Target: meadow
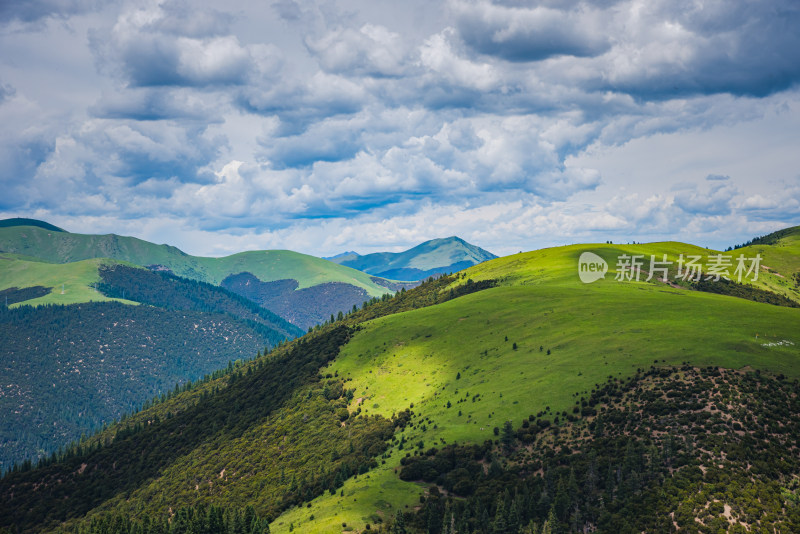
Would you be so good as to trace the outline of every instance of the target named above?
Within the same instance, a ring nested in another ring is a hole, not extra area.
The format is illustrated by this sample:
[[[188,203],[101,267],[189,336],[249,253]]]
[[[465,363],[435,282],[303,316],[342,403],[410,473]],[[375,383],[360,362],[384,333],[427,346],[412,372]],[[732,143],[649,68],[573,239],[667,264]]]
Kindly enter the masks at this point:
[[[749,367],[800,378],[800,310],[673,287],[660,282],[626,282],[614,280],[614,265],[619,254],[667,254],[670,259],[682,254],[710,254],[708,250],[679,243],[642,245],[587,245],[552,248],[493,260],[465,270],[458,281],[496,279],[504,284],[437,305],[380,318],[366,323],[323,372],[341,376],[356,393],[349,409],[388,417],[409,407],[415,412],[414,423],[398,436],[383,465],[361,478],[348,480],[341,494],[320,496],[307,507],[291,509],[270,525],[273,532],[288,532],[291,526],[304,532],[341,532],[342,521],[357,529],[391,514],[397,507],[414,506],[424,486],[400,481],[396,472],[402,456],[438,445],[498,439],[494,429],[509,420],[517,427],[525,417],[550,409],[550,414],[564,413],[575,403],[575,395],[585,395],[612,376],[624,378],[651,366],[680,365],[687,361],[695,366]],[[589,249],[610,263],[606,279],[583,285],[577,277],[578,256]],[[777,345],[783,339],[794,344]]]

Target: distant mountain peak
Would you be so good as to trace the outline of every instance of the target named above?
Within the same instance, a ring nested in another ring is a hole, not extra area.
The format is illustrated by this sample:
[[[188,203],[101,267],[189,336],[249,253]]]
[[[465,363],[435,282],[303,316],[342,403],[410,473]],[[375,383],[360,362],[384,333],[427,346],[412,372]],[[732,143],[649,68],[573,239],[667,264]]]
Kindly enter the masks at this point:
[[[471,266],[498,257],[491,253],[467,242],[458,236],[432,239],[419,244],[405,251],[396,253],[388,252],[379,252],[361,256],[355,253],[343,253],[328,259],[337,263],[360,270],[372,275],[394,280],[411,281],[421,280],[434,275],[458,271]]]
[[[328,257],[323,257],[322,259],[333,261],[343,259],[349,259],[359,257],[361,255],[354,251],[347,251]]]
[[[9,218],[0,220],[0,228],[6,227],[27,226],[37,227],[52,231],[68,233],[64,230],[56,226],[41,220],[26,218]]]

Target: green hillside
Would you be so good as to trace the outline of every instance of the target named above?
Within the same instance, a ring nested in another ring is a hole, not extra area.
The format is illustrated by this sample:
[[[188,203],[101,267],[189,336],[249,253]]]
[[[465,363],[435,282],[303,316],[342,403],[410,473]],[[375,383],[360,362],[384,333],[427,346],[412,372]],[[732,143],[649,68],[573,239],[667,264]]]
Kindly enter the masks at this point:
[[[65,230],[44,221],[27,218],[10,218],[0,220],[0,228],[8,227],[21,226],[39,227],[50,231],[61,232],[65,232]]]
[[[772,245],[756,244],[734,250],[732,254],[744,254],[750,256],[760,254],[763,259],[761,267],[764,278],[763,285],[775,292],[796,300],[800,291],[800,265],[797,260],[800,255],[800,225],[781,231]]]
[[[271,332],[270,344],[275,345],[282,340],[295,338],[303,335],[304,331],[269,310],[260,307],[248,299],[214,285],[178,277],[166,272],[154,272],[143,268],[117,264],[101,265],[99,272],[101,281],[96,286],[99,292],[109,297],[125,298],[138,303],[171,310],[186,310],[226,314],[241,320],[267,327]]]
[[[55,264],[14,254],[0,253],[0,291],[12,288],[23,288],[41,286],[53,289],[48,294],[25,301],[25,305],[58,304],[70,304],[94,301],[104,301],[113,300],[96,291],[94,287],[100,280],[98,269],[103,265],[113,263],[109,260],[97,258],[61,264]]]
[[[0,344],[2,348],[0,410],[4,414],[0,421],[0,471],[6,471],[16,463],[43,458],[141,406],[145,402],[172,391],[176,384],[199,379],[239,359],[250,359],[267,345],[276,345],[285,338],[265,325],[239,320],[228,314],[155,308],[148,306],[129,306],[113,302],[95,302],[63,306],[0,308]]]
[[[496,257],[495,255],[457,237],[450,237],[427,241],[406,251],[398,253],[385,252],[368,254],[363,256],[353,253],[345,253],[328,259],[332,261],[367,273],[386,278],[407,281],[420,280],[437,274],[454,272]]]
[[[367,274],[311,256],[289,251],[251,251],[220,258],[190,256],[175,247],[155,244],[135,238],[115,235],[92,235],[61,232],[50,232],[42,228],[27,226],[0,227],[0,252],[34,257],[52,263],[67,263],[96,258],[108,258],[143,266],[163,266],[179,276],[219,285],[226,276],[248,271],[264,282],[285,279],[296,279],[300,289],[327,282],[344,282],[364,290],[370,296],[379,296],[386,292],[385,287],[378,285]]]
[[[483,263],[463,272],[459,281],[497,279],[504,285],[435,306],[378,319],[366,324],[328,369],[348,378],[366,413],[392,414],[413,404],[419,419],[434,422],[404,436],[407,443],[423,442],[425,447],[452,441],[480,443],[493,437],[493,429],[507,420],[518,421],[549,406],[556,412],[570,407],[573,393],[589,389],[610,375],[625,377],[654,363],[679,365],[683,362],[734,368],[750,366],[800,378],[800,311],[652,283],[614,282],[616,258],[623,253],[677,257],[681,254],[706,256],[713,251],[681,243],[660,243],[644,245],[580,245],[553,248],[510,256]],[[360,518],[359,525],[373,520],[387,493],[411,494],[407,504],[421,488],[398,480],[395,472],[402,454],[394,453],[391,461],[377,470],[370,481],[353,482],[344,489],[363,496],[355,503],[326,496],[314,501],[311,508],[294,510],[273,523],[273,532],[286,532],[289,525],[304,524],[308,532],[332,532],[343,518]],[[610,264],[605,280],[583,285],[578,278],[578,258],[583,251],[594,251]],[[787,268],[800,269],[800,254],[785,254]],[[789,339],[794,345],[763,346]],[[774,283],[774,277],[761,274],[762,279]]]
[[[72,527],[85,509],[96,519],[112,512],[141,520],[148,514],[162,519],[168,509],[213,504],[229,508],[252,505],[258,517],[269,519],[271,532],[331,532],[377,530],[401,517],[409,532],[452,533],[449,525],[461,525],[459,532],[533,532],[546,522],[554,533],[599,527],[601,532],[661,531],[673,510],[683,530],[699,532],[736,531],[733,523],[722,525],[726,505],[748,525],[792,531],[800,467],[795,454],[782,460],[779,434],[790,443],[800,432],[781,421],[795,421],[800,373],[800,309],[694,290],[692,283],[675,278],[679,256],[699,256],[705,266],[717,252],[681,243],[655,243],[642,245],[580,245],[552,248],[491,260],[463,272],[378,301],[279,350],[231,378],[216,380],[134,416],[127,425],[192,413],[205,427],[185,420],[181,432],[213,445],[174,442],[174,456],[153,459],[149,475],[132,486],[99,485],[110,469],[102,458],[140,458],[132,437],[36,470],[12,474],[0,481],[0,499],[14,493],[19,510],[38,510],[49,521],[69,520]],[[258,402],[247,400],[275,386],[258,385],[276,372],[278,360],[284,373],[309,373],[299,387],[240,425],[232,414],[233,435],[210,423],[227,410],[231,414]],[[764,248],[763,261],[784,277],[761,269],[758,281],[740,286],[745,297],[761,295],[747,288],[781,288],[780,281],[800,267],[800,254]],[[622,255],[668,260],[669,284],[642,272],[639,280],[616,280]],[[394,429],[391,438],[366,451],[338,437],[341,430],[384,432],[388,423]],[[605,278],[586,284],[579,279],[579,259],[584,252],[593,252],[609,264]],[[670,442],[699,420],[697,444]],[[629,403],[658,407],[653,420],[642,420]],[[756,421],[738,408],[746,398],[759,399]],[[93,504],[76,511],[69,497],[93,494]],[[346,451],[361,455],[362,466],[336,464]],[[529,518],[531,530],[507,529],[514,508],[516,521]],[[708,381],[724,374],[718,368],[739,370],[709,391]],[[749,479],[753,489],[726,496],[721,484],[739,488]],[[569,500],[569,487],[589,488],[584,500]],[[175,437],[175,428],[160,425],[147,431]],[[95,474],[83,480],[75,472],[84,464]],[[97,444],[111,439],[124,425],[97,437]],[[471,479],[473,495],[453,481]],[[414,475],[406,468],[416,461],[427,461]],[[717,411],[736,419],[709,418],[702,414]],[[770,391],[779,391],[791,404],[776,402]],[[317,408],[336,418],[323,424]],[[659,497],[658,487],[671,487],[669,497]],[[604,415],[605,430],[598,430],[597,414]],[[623,437],[641,429],[641,441]],[[326,454],[314,457],[314,440]],[[691,400],[682,402],[689,380]],[[308,411],[296,399],[309,398]],[[47,491],[33,490],[46,481]]]
[[[175,384],[195,380],[237,359],[250,359],[257,351],[303,335],[303,331],[275,314],[223,288],[109,260],[87,260],[65,264],[47,264],[4,255],[0,263],[0,278],[8,288],[0,289],[0,299],[9,298],[11,311],[0,307],[0,343],[3,365],[0,371],[6,389],[0,396],[0,411],[8,414],[0,424],[0,472],[9,469],[14,463],[47,455],[139,406],[156,395],[169,391]],[[113,306],[110,300],[146,306]],[[21,286],[40,291],[15,290]]]
[[[312,256],[286,250],[250,251],[219,258],[190,256],[172,246],[158,245],[134,238],[114,235],[89,235],[49,231],[40,227],[12,225],[0,229],[0,291],[11,288],[47,287],[58,288],[29,300],[28,304],[66,304],[107,299],[97,294],[93,288],[98,279],[95,268],[110,260],[170,272],[181,277],[221,286],[273,311],[304,331],[372,298],[395,290],[397,284],[365,273]]]

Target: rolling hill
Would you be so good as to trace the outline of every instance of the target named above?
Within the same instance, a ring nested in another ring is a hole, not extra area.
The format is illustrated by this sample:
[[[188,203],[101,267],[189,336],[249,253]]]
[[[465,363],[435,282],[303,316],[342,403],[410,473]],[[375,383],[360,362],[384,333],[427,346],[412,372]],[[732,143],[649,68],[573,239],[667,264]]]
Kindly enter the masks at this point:
[[[43,229],[56,232],[65,232],[65,230],[46,222],[35,219],[25,218],[10,218],[6,219],[0,220],[0,228],[8,227],[27,226],[43,228]]]
[[[96,291],[93,287],[100,281],[99,270],[104,264],[115,263],[110,260],[96,258],[61,264],[53,264],[37,259],[14,254],[0,253],[0,291],[37,287],[48,288],[45,294],[32,294],[23,301],[27,305],[58,304],[69,304],[113,300]]]
[[[178,276],[225,287],[275,311],[303,329],[319,324],[340,311],[347,311],[369,299],[394,290],[391,282],[308,255],[282,250],[250,251],[219,258],[190,256],[172,246],[155,244],[135,238],[113,235],[86,235],[48,229],[46,223],[27,226],[18,224],[0,227],[0,251],[4,258],[13,260],[32,259],[41,262],[38,266],[18,264],[16,268],[27,273],[15,275],[15,280],[28,279],[24,282],[10,282],[11,278],[0,278],[0,288],[40,286],[50,287],[74,281],[73,291],[63,293],[54,291],[39,298],[35,303],[62,303],[98,300],[88,286],[95,280],[91,274],[91,263],[104,258],[171,272]],[[71,279],[65,271],[47,265],[49,264],[76,264],[88,260],[80,274]],[[246,286],[248,281],[259,288],[255,292]]]
[[[22,531],[89,528],[103,521],[152,523],[179,509],[197,515],[213,504],[231,514],[251,505],[255,517],[270,520],[270,532],[332,532],[392,529],[396,532],[578,532],[661,532],[676,529],[699,532],[738,532],[764,528],[790,532],[800,526],[798,514],[800,467],[798,414],[800,394],[800,309],[698,290],[691,282],[676,279],[679,257],[698,256],[706,267],[718,253],[683,243],[655,243],[639,245],[577,245],[547,249],[491,260],[372,303],[232,372],[135,415],[36,469],[21,469],[0,479],[0,499],[9,511],[0,526],[18,525]],[[791,251],[796,228],[774,244],[764,246],[760,279],[743,284],[743,296],[754,297],[746,288],[781,289],[796,302],[796,290],[781,284],[800,270],[800,257]],[[625,256],[670,261],[668,282],[624,269]],[[609,266],[604,278],[584,284],[578,276],[582,254],[593,253]]]
[[[0,470],[5,471],[16,462],[41,458],[135,409],[152,398],[171,391],[174,385],[196,380],[235,360],[252,358],[255,352],[304,334],[302,330],[249,300],[215,286],[106,260],[86,260],[69,264],[49,264],[8,257],[0,265],[4,285],[28,287],[31,280],[54,285],[56,280],[63,282],[49,294],[50,286],[38,286],[39,291],[4,290],[5,296],[18,300],[10,309],[0,308],[0,351],[3,363],[0,372],[5,388],[0,396],[0,411],[7,414],[0,424]],[[20,304],[37,304],[50,295],[58,304],[36,307]]]
[[[383,278],[405,281],[417,281],[441,274],[456,272],[476,264],[495,258],[495,255],[457,237],[449,237],[425,242],[399,254],[386,252],[359,255],[354,252],[349,252],[325,259]]]

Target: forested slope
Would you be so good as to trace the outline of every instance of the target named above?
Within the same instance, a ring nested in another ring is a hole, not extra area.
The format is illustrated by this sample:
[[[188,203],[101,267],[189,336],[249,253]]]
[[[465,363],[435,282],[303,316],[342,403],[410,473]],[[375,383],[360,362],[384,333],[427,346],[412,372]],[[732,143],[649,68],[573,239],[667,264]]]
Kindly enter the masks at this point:
[[[112,264],[99,267],[99,274],[102,281],[97,287],[99,291],[109,297],[125,299],[167,309],[180,310],[189,310],[213,313],[225,313],[244,320],[251,321],[268,327],[273,331],[269,335],[270,344],[274,345],[287,338],[293,338],[301,335],[305,332],[268,309],[262,308],[252,301],[225,289],[206,283],[179,277],[167,272],[155,272],[119,264]]]
[[[394,296],[369,300],[368,305],[229,373],[151,407],[89,440],[84,447],[36,469],[14,472],[0,480],[0,499],[13,516],[3,522],[27,531],[92,528],[124,533],[108,524],[161,525],[176,511],[238,515],[270,520],[270,532],[394,531],[411,533],[544,532],[704,532],[791,531],[796,530],[800,452],[797,447],[800,309],[759,302],[773,282],[728,295],[691,290],[690,284],[617,277],[615,255],[707,255],[713,252],[679,242],[642,245],[579,245],[542,250],[488,261],[455,276],[436,279]],[[578,260],[585,251],[594,251],[612,266],[607,278],[588,285],[578,279]],[[782,269],[800,265],[799,258],[783,253]]]

